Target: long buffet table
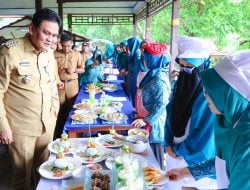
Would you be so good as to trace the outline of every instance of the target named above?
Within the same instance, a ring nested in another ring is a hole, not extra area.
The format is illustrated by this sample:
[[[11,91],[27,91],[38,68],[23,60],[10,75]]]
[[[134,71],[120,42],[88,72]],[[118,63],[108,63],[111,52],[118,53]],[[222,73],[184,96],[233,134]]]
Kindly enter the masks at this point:
[[[70,112],[69,116],[65,124],[64,129],[68,134],[70,138],[74,138],[79,137],[78,134],[82,132],[88,132],[90,126],[91,131],[107,131],[112,127],[110,126],[114,126],[116,130],[127,130],[131,128],[131,124],[133,120],[133,118],[132,114],[134,110],[134,109],[131,103],[128,99],[123,89],[121,84],[123,81],[121,80],[111,81],[110,83],[117,85],[117,90],[113,92],[104,92],[108,95],[113,97],[114,101],[121,101],[123,105],[121,109],[121,112],[127,115],[128,119],[127,119],[126,123],[119,124],[113,123],[115,124],[107,124],[103,123],[101,119],[97,118],[94,124],[72,124],[71,114],[72,115],[74,111],[74,109]],[[89,98],[89,94],[85,91],[85,86],[83,86],[80,90],[76,99],[75,104],[78,103],[82,102],[83,99],[87,99]],[[100,99],[101,95],[101,93],[95,95],[95,99]]]
[[[176,182],[169,181],[161,186],[156,186],[161,190],[178,190],[191,189],[188,187],[195,187],[199,189],[216,189],[216,180],[211,179],[207,178],[204,178],[196,182],[195,182],[193,178],[186,178],[186,179]],[[42,176],[37,187],[37,190],[62,190],[62,180],[57,180],[47,179],[43,177]],[[160,168],[158,163],[157,162],[149,145],[148,146],[146,155],[136,154],[137,155],[132,154],[133,157],[133,155],[140,160],[146,160],[148,166],[151,166],[156,168]],[[166,158],[167,162],[166,163],[166,170],[172,169],[173,168],[186,166],[186,162],[182,159],[178,159],[170,158],[168,155]],[[110,155],[115,155],[115,153],[119,153],[120,152],[120,148],[110,148],[109,151],[113,153]],[[81,141],[82,145],[85,146],[87,141],[87,138],[78,138],[77,140]],[[99,163],[103,166],[103,169],[107,169],[105,166],[105,162],[103,161]],[[55,159],[55,154],[51,153],[50,158],[51,159]],[[73,179],[80,180],[70,176],[69,180],[75,180]],[[146,188],[151,190],[154,186],[150,186]],[[72,154],[68,156],[72,157]],[[116,189],[112,189],[110,190],[114,190]],[[63,179],[66,180],[68,179]]]

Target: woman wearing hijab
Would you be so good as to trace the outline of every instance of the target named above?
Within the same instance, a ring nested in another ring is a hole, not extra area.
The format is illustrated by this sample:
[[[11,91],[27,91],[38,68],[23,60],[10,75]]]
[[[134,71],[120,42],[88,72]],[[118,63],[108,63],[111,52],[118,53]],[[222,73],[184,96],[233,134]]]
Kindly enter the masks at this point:
[[[206,97],[210,108],[216,115],[216,119],[214,124],[215,130],[215,137],[216,151],[217,155],[216,159],[209,160],[201,164],[192,166],[188,168],[175,169],[168,172],[170,179],[176,180],[193,175],[192,176],[197,179],[216,172],[218,185],[218,189],[223,189],[236,190],[234,189],[246,190],[250,190],[250,182],[249,178],[250,168],[250,92],[250,50],[242,50],[224,58],[224,59],[213,68],[201,73],[201,77],[204,87]]]
[[[136,99],[136,109],[140,119],[136,119],[132,124],[134,126],[139,128],[146,125],[146,129],[149,130],[149,142],[155,156],[161,168],[164,169],[164,164],[163,160],[164,156],[164,148],[160,145],[163,143],[164,135],[164,125],[166,117],[166,106],[168,102],[168,97],[171,89],[168,77],[168,70],[169,58],[164,55],[165,51],[159,51],[154,54],[150,53],[152,49],[156,45],[148,44],[142,48],[144,49],[143,53],[143,61],[141,70],[147,73],[141,81],[137,93],[138,95]],[[163,47],[166,47],[165,43]],[[168,48],[164,48],[165,50]]]
[[[80,80],[79,78],[79,82],[80,86],[85,83],[95,83],[102,82],[103,80],[103,76],[102,72],[103,68],[102,61],[102,51],[98,49],[94,51],[93,56],[92,58],[87,60],[85,64],[85,72],[82,74]]]
[[[213,124],[216,116],[209,110],[207,102],[202,91],[202,85],[199,72],[209,68],[210,64],[210,52],[207,46],[207,41],[199,38],[189,37],[180,37],[178,41],[179,56],[178,54],[176,61],[180,66],[180,73],[175,85],[173,93],[167,108],[167,118],[165,126],[165,134],[164,145],[166,148],[168,155],[174,157],[183,157],[188,165],[201,162],[214,157],[215,155],[215,150]]]
[[[142,61],[141,57],[140,44],[143,41],[136,37],[132,37],[127,40],[127,45],[129,53],[129,58],[127,78],[127,91],[129,98],[135,108],[135,103],[136,85],[137,77],[140,70],[141,65]]]

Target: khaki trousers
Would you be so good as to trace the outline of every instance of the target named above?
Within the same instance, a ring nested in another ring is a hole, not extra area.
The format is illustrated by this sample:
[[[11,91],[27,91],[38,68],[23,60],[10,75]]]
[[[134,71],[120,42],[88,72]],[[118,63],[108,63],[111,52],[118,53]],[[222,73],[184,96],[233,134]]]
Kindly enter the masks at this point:
[[[58,90],[60,102],[61,105],[63,105],[66,101],[74,99],[78,93],[79,90],[78,81],[77,79],[73,80],[72,80],[69,82],[64,83],[64,89],[60,89]]]
[[[40,177],[38,170],[39,166],[49,158],[49,152],[47,146],[52,141],[53,137],[53,131],[45,131],[45,128],[41,136],[35,137],[19,135],[13,134],[14,142],[9,145],[10,153],[12,158],[13,164],[12,168],[13,166],[12,182],[14,190],[28,190],[35,189],[39,181]]]

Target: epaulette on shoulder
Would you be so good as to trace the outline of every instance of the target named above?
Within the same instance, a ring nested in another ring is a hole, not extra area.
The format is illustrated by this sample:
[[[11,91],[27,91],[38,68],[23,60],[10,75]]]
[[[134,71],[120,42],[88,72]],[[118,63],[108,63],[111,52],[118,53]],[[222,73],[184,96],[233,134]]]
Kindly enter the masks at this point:
[[[10,40],[2,44],[4,46],[8,48],[10,48],[14,47],[18,45],[18,41],[16,40]]]

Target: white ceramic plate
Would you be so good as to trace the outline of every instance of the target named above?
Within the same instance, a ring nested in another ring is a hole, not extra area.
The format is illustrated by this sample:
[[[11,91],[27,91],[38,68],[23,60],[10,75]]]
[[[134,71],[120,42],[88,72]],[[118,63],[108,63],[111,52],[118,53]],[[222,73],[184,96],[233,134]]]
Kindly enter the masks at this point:
[[[73,153],[78,151],[82,146],[81,142],[76,139],[69,139],[69,140],[71,147],[70,147],[68,152],[64,152],[64,154],[73,154]],[[51,142],[48,146],[49,151],[56,154],[62,150],[64,149],[60,143],[60,139],[56,139],[56,140]]]
[[[67,157],[69,163],[73,165],[73,168],[66,171],[65,171],[64,175],[63,175],[59,177],[55,177],[53,171],[47,168],[53,166],[53,161],[55,160],[49,160],[45,162],[40,166],[38,172],[39,170],[40,175],[48,179],[64,179],[72,176],[72,171],[76,169],[81,166],[81,162],[80,162],[76,159],[71,157]]]
[[[81,163],[88,164],[96,163],[100,162],[104,160],[108,157],[109,154],[107,150],[103,149],[100,147],[99,146],[98,152],[96,157],[94,157],[92,161],[89,161],[88,158],[90,158],[84,155],[86,155],[85,153],[86,147],[82,148],[79,152],[73,154],[74,158],[78,159]]]
[[[114,136],[113,135],[107,134],[106,135],[102,135],[100,136],[96,139],[96,143],[100,145],[108,148],[112,148],[121,147],[124,143],[120,141],[115,140],[115,143],[114,144],[110,144],[108,139],[111,139],[109,138]],[[111,145],[108,145],[109,144]]]
[[[81,178],[84,179],[86,174],[86,166],[82,166],[76,169],[72,172],[72,175],[77,178]]]

